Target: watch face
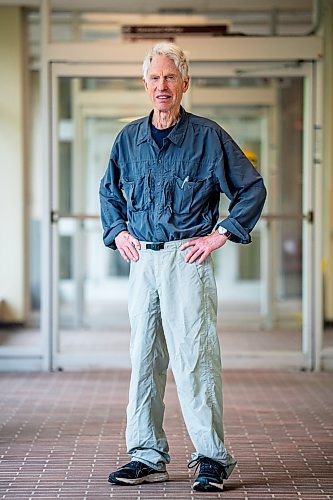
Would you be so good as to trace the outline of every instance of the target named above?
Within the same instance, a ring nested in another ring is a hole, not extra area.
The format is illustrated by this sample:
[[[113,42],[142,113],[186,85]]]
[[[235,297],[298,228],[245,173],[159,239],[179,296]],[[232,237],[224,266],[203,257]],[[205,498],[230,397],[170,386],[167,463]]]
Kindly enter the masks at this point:
[[[221,226],[220,225],[217,229],[217,230],[220,235],[224,235],[229,239],[232,235],[230,231],[225,228]]]

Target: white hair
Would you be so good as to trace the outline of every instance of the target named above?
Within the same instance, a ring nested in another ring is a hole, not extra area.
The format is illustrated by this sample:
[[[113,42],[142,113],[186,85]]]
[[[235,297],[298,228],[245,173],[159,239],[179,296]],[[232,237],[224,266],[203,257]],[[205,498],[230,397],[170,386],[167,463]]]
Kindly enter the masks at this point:
[[[167,56],[173,61],[180,72],[182,77],[183,81],[188,77],[188,62],[186,57],[182,49],[176,45],[172,43],[168,42],[161,42],[156,44],[153,48],[149,50],[143,62],[143,77],[146,81],[147,78],[150,64],[154,56],[161,55]]]

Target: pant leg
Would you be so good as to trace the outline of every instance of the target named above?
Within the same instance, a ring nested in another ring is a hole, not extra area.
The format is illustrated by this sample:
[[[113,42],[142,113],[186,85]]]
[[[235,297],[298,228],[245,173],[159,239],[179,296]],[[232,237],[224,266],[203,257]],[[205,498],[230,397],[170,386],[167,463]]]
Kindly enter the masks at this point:
[[[155,468],[160,468],[170,461],[168,444],[163,428],[164,406],[164,396],[169,358],[161,322],[159,299],[155,284],[154,269],[154,257],[150,252],[142,251],[138,262],[132,262],[129,283],[129,314],[131,326],[131,341],[130,348],[132,368],[127,413],[127,419],[126,440],[128,453],[135,459],[139,460]]]
[[[185,253],[176,250],[163,252],[163,264],[160,268],[160,294],[162,322],[170,357],[170,362],[174,375],[183,416],[191,439],[196,451],[191,458],[206,456],[223,464],[228,476],[232,471],[236,462],[224,446],[223,411],[220,348],[216,330],[217,296],[212,260],[211,256],[202,264],[184,262]]]

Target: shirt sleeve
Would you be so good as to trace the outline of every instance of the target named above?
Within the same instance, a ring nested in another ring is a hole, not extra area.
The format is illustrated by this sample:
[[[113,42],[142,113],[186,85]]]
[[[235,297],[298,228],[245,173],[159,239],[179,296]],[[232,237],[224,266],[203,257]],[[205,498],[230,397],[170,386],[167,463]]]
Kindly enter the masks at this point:
[[[101,218],[103,229],[103,240],[105,245],[113,249],[117,248],[114,241],[116,236],[122,231],[127,229],[127,204],[120,187],[120,173],[115,159],[111,152],[111,156],[104,177],[101,179],[99,193],[100,198]]]
[[[220,191],[225,193],[230,200],[229,211],[228,217],[221,221],[221,225],[232,233],[230,240],[238,243],[247,244],[251,242],[251,238],[250,234],[261,214],[266,198],[266,189],[262,178],[233,139],[229,138],[223,143],[222,160],[217,168],[216,174],[219,185]]]

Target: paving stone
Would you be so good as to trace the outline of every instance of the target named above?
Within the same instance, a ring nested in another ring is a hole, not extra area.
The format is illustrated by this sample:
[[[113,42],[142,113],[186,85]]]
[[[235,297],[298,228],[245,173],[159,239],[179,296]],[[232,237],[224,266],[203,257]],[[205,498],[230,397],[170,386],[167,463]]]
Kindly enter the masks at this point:
[[[107,482],[108,473],[128,461],[125,442],[126,408],[130,373],[127,369],[96,372],[28,373],[0,374],[0,499],[30,500],[37,499],[106,499],[111,498],[139,500],[215,498],[260,500],[271,499],[287,500],[291,499],[306,500],[333,499],[333,374],[323,373],[260,371],[225,371],[223,375],[224,387],[226,445],[239,461],[223,492],[202,494],[191,490],[194,474],[186,469],[193,449],[182,418],[173,377],[169,372],[166,396],[165,430],[168,436],[172,460],[168,468],[171,481],[155,484],[145,484],[133,487],[118,487]]]

